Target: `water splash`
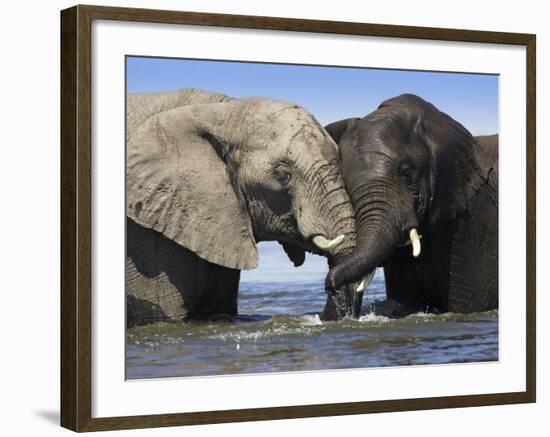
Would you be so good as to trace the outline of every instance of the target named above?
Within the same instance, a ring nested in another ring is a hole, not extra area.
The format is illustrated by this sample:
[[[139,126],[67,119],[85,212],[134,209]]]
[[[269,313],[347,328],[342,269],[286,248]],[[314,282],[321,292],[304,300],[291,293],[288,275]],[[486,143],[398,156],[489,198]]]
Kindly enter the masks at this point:
[[[364,315],[360,316],[358,320],[361,322],[372,323],[389,323],[393,320],[388,317],[382,315],[378,315],[373,312],[371,312]]]
[[[321,283],[308,282],[277,284],[243,284],[239,296],[239,315],[229,320],[215,322],[165,323],[132,328],[127,331],[127,379],[163,377],[257,373],[311,370],[356,368],[419,364],[452,363],[470,361],[489,361],[498,359],[498,311],[474,314],[433,314],[421,312],[398,318],[392,318],[393,306],[373,304],[386,298],[382,279],[375,277],[364,302],[363,314],[359,319],[347,318],[333,322],[322,322],[319,317],[326,301]],[[389,307],[390,315],[375,310]]]

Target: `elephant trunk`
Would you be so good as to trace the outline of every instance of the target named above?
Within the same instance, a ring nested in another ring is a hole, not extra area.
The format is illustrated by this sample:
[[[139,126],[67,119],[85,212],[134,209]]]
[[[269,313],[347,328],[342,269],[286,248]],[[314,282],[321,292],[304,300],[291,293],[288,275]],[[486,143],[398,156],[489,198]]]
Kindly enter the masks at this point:
[[[370,180],[355,189],[351,189],[353,203],[356,205],[357,229],[357,236],[356,247],[347,258],[333,267],[327,276],[325,284],[326,290],[332,292],[347,284],[360,281],[388,258],[396,246],[404,243],[410,230],[417,228],[417,223],[412,200],[403,197],[399,188],[385,180]],[[419,251],[419,243],[413,234],[415,250]]]
[[[295,208],[298,212],[297,218],[298,226],[302,234],[310,237],[309,243],[314,246],[317,251],[323,253],[333,262],[338,262],[348,256],[355,247],[356,239],[355,213],[349,197],[344,187],[343,180],[338,172],[339,164],[333,164],[310,169],[307,173],[305,186],[309,188],[296,197],[303,199],[301,204]]]
[[[324,194],[318,198],[323,199],[319,204],[322,211],[321,215],[333,218],[331,237],[343,235],[343,238],[337,244],[325,251],[328,258],[329,268],[333,268],[346,260],[355,249],[356,245],[356,229],[355,212],[343,184],[339,183],[329,184]],[[334,293],[328,294],[325,306],[320,315],[321,320],[338,320],[347,316],[358,317],[360,313],[362,302],[362,293],[354,292],[358,284],[345,284]],[[333,177],[329,179],[337,179]]]
[[[325,306],[320,315],[320,320],[327,321],[339,320],[345,317],[351,317],[355,318],[359,317],[361,309],[363,297],[363,291],[357,292],[358,283],[347,283],[342,285],[327,295]],[[354,252],[355,248],[351,247],[334,255],[329,256],[328,261],[331,271],[342,263],[346,261],[349,256]]]
[[[357,247],[346,260],[336,265],[332,268],[327,276],[325,286],[326,290],[332,292],[340,288],[345,284],[360,281],[377,267],[388,257],[392,250],[398,243],[398,238],[395,231],[388,229],[388,226],[373,222],[366,222],[365,228],[361,226],[358,230],[362,238],[358,239]],[[368,231],[364,229],[368,227]]]

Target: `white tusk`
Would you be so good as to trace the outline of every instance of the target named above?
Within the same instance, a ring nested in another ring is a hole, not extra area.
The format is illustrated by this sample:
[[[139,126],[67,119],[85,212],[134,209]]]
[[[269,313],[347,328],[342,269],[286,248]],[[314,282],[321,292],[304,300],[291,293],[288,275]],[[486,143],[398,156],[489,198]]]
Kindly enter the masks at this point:
[[[315,235],[317,236],[313,237],[313,242],[319,249],[327,251],[328,250],[335,247],[341,243],[344,239],[344,235],[341,235],[332,240],[328,240],[328,239],[321,235]]]
[[[415,258],[419,256],[421,252],[421,247],[420,238],[419,236],[416,228],[412,228],[409,233],[409,235],[412,245],[412,254]]]
[[[411,240],[409,238],[405,243],[399,246],[400,247],[404,247],[412,244]],[[424,237],[421,235],[419,235],[419,239],[421,239]]]
[[[356,289],[356,292],[359,293],[365,290],[369,285],[373,278],[375,273],[375,268],[372,272],[365,276],[363,278],[360,283]]]

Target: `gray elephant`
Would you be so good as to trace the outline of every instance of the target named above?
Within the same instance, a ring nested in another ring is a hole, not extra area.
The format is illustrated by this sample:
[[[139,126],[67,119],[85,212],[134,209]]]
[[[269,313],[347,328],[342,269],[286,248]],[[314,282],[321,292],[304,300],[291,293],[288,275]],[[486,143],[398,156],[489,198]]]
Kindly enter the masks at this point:
[[[361,119],[349,119],[333,123],[325,128],[339,144],[345,185],[356,211],[357,233],[357,249],[352,256],[332,268],[326,278],[326,289],[331,290],[362,277],[379,266],[384,266],[387,297],[402,304],[411,311],[430,309],[446,312],[474,312],[498,308],[498,136],[474,138],[462,125],[418,96],[406,94],[385,101],[372,113]]]
[[[129,95],[127,102],[127,251],[126,272],[127,326],[165,320],[169,321],[237,314],[237,299],[240,270],[256,268],[258,260],[256,243],[265,240],[278,240],[294,264],[299,267],[304,261],[306,251],[327,255],[332,266],[351,252],[355,244],[355,225],[354,212],[341,178],[337,147],[333,140],[307,111],[296,105],[262,98],[234,99],[224,95],[186,88],[173,93]],[[340,305],[335,297],[329,297],[324,314],[333,319]],[[347,288],[341,295],[357,300]]]

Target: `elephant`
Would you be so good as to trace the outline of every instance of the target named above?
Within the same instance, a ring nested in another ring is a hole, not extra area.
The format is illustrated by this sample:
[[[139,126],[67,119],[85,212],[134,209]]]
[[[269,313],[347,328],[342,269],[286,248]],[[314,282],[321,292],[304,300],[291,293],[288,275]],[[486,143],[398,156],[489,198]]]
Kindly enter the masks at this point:
[[[260,98],[239,99],[198,89],[183,89],[174,92],[162,93],[129,94],[127,98],[126,209],[126,321],[128,327],[162,321],[183,321],[193,318],[211,318],[236,315],[240,270],[256,268],[258,260],[256,244],[261,241],[277,240],[296,267],[303,263],[306,251],[327,256],[331,266],[351,253],[355,246],[355,214],[341,177],[337,145],[307,110],[295,104]],[[335,297],[328,296],[323,318],[335,318],[340,305]],[[344,285],[338,293],[356,301],[354,290]]]
[[[345,186],[356,211],[357,249],[345,260],[332,267],[327,276],[325,286],[329,291],[356,280],[378,267],[383,267],[387,298],[411,312],[424,311],[465,313],[486,311],[498,308],[498,135],[475,137],[462,125],[427,101],[413,94],[404,94],[385,101],[373,112],[362,118],[351,118],[332,123],[325,127],[338,144]]]

